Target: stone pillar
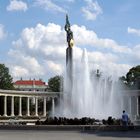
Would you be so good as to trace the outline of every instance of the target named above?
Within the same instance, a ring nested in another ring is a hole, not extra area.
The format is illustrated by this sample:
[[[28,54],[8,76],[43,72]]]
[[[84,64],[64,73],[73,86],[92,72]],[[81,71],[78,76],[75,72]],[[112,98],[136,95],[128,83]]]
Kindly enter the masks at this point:
[[[38,116],[38,97],[36,97],[35,100],[35,116]]]
[[[30,116],[30,99],[31,98],[27,97],[27,116]]]
[[[139,116],[139,96],[136,97],[137,107],[137,116]]]
[[[19,116],[22,116],[22,97],[19,97]]]
[[[55,105],[54,98],[52,98],[52,117],[54,117],[55,109]]]
[[[131,117],[132,115],[132,104],[131,95],[129,98],[129,113]]]
[[[14,96],[12,96],[11,101],[11,116],[15,116],[14,113]]]
[[[72,94],[73,80],[73,48],[72,47],[68,47],[66,50],[66,74],[68,81],[67,79],[68,84],[67,88],[68,94],[72,95],[70,94]]]
[[[44,118],[46,115],[46,97],[44,97],[44,102],[43,113]]]
[[[121,99],[121,110],[124,110],[124,95]]]
[[[4,116],[7,116],[7,96],[4,96]]]

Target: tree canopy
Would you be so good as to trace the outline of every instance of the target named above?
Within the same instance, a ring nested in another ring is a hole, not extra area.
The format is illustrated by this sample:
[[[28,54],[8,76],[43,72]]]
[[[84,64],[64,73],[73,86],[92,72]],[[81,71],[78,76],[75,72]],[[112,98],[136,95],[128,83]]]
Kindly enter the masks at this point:
[[[4,64],[0,64],[0,89],[13,89],[13,85],[12,80],[13,80],[10,74],[9,73],[9,68],[7,68]]]
[[[123,76],[120,78],[129,88],[134,89],[140,89],[140,65],[137,66],[132,68],[131,68],[127,74],[125,75],[127,76]]]
[[[54,77],[53,77],[48,80],[48,84],[49,90],[54,92],[58,92],[62,91],[62,86],[63,80],[62,76],[58,76],[58,75]]]

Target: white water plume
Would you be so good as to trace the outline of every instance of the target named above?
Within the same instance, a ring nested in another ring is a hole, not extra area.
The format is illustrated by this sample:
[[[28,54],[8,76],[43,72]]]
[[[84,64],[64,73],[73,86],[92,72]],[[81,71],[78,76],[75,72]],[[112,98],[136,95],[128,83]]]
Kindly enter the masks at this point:
[[[70,88],[69,90],[70,81],[67,75],[64,79],[64,93],[63,98],[61,101],[59,116],[68,117],[66,118],[71,118],[78,117],[76,118],[86,117],[90,117],[98,119],[104,119],[110,117],[108,116],[116,117],[120,117],[121,111],[122,113],[121,98],[122,98],[119,93],[117,81],[110,77],[102,74],[100,76],[100,72],[98,71],[95,73],[91,73],[89,69],[88,57],[86,49],[84,49],[83,54],[81,60],[81,62],[75,63],[73,71],[73,85],[71,91],[69,92]]]

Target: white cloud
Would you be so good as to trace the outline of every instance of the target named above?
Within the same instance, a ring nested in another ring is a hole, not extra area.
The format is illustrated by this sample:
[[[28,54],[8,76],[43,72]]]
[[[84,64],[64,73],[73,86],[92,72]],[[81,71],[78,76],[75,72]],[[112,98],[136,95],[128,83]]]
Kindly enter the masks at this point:
[[[4,31],[4,27],[1,23],[0,25],[0,40],[4,38],[6,36],[6,32]]]
[[[34,6],[39,6],[45,9],[46,10],[58,12],[66,13],[67,11],[65,9],[51,1],[52,0],[36,0],[34,4],[36,5]]]
[[[97,1],[93,2],[93,0],[83,0],[85,1],[87,5],[85,7],[81,7],[83,8],[81,9],[83,13],[83,14],[87,20],[95,20],[99,14],[102,14],[102,9],[99,5]]]
[[[66,43],[66,34],[64,30],[61,26],[53,23],[48,23],[48,25],[37,24],[35,27],[23,29],[20,37],[17,41],[13,41],[14,48],[9,51],[9,55],[12,59],[11,60],[12,69],[11,67],[12,74],[16,79],[22,77],[27,76],[35,78],[48,78],[57,74],[61,74],[64,70],[66,57],[65,56],[67,44]],[[108,39],[99,38],[95,32],[87,29],[83,26],[73,25],[72,28],[74,35],[75,45],[73,49],[74,53],[74,61],[77,62],[81,60],[82,52],[81,46],[87,47],[91,47],[91,50],[94,49],[94,51],[88,51],[88,55],[90,64],[91,64],[92,68],[100,67],[101,70],[105,72],[109,71],[113,73],[113,71],[118,71],[118,75],[122,75],[124,72],[128,71],[129,65],[125,64],[122,56],[127,55],[135,60],[135,58],[132,52],[133,50],[125,46],[125,47],[120,45],[116,42],[114,40]],[[134,51],[138,51],[139,47],[135,47]],[[18,70],[20,72],[17,74]]]
[[[120,64],[109,62],[101,64],[99,70],[100,68],[103,73],[104,74],[109,75],[115,78],[117,78],[119,76],[127,75],[125,74],[130,70],[128,69],[132,68],[132,66],[128,64]]]
[[[46,26],[39,24],[34,28],[26,28],[22,31],[21,36],[17,41],[13,41],[14,49],[9,50],[9,55],[14,59],[14,63],[15,67],[19,66],[17,70],[24,68],[28,70],[29,74],[26,75],[26,76],[30,74],[30,75],[40,77],[45,75],[49,76],[50,72],[53,76],[55,72],[60,74],[61,73],[63,68],[61,66],[65,59],[65,50],[66,46],[65,41],[65,34],[64,30],[62,30],[60,26],[52,23],[50,23]],[[12,68],[12,72],[13,76],[18,76],[14,70],[14,68]]]
[[[132,57],[133,59],[131,61],[135,62],[134,61],[136,62],[136,60],[139,64],[140,60],[140,44],[138,45],[137,45],[133,48]],[[135,58],[136,59],[134,59],[134,58]]]
[[[118,43],[114,41],[114,40],[106,38],[105,39],[103,38],[99,38],[95,32],[91,30],[87,30],[85,26],[80,26],[82,27],[75,25],[73,25],[72,28],[74,33],[74,37],[76,41],[76,44],[79,45],[88,46],[86,45],[90,46],[100,49],[105,49],[113,52],[122,53],[131,53],[131,49],[126,46],[124,46],[117,44]]]
[[[118,59],[117,55],[116,55],[109,53],[105,53],[105,54],[101,52],[95,51],[93,52],[88,52],[89,60],[91,63],[106,63],[107,61],[110,62],[117,62],[118,60]]]
[[[20,50],[11,50],[7,53],[13,58],[14,58],[14,62],[13,62],[15,66],[15,67],[12,68],[12,73],[14,76],[18,76],[19,76],[20,73],[17,74],[16,72],[19,71],[24,71],[24,72],[21,76],[22,76],[24,75],[23,74],[27,74],[23,77],[32,76],[44,75],[44,71],[42,66],[41,66],[36,58],[28,55],[23,52]],[[14,71],[15,70],[17,71]]]
[[[63,68],[61,64],[58,64],[53,61],[46,61],[46,63],[48,67],[53,74],[58,75],[62,74],[63,70]]]
[[[136,35],[140,36],[140,29],[136,29],[134,28],[128,27],[128,33],[136,34]]]
[[[11,0],[9,5],[7,7],[7,11],[24,11],[25,12],[28,8],[26,3],[20,0]]]
[[[16,66],[12,67],[11,68],[11,73],[13,76],[14,77],[19,77],[17,78],[22,77],[26,78],[24,77],[28,76],[27,77],[29,76],[29,72],[26,68],[19,66],[14,65]]]

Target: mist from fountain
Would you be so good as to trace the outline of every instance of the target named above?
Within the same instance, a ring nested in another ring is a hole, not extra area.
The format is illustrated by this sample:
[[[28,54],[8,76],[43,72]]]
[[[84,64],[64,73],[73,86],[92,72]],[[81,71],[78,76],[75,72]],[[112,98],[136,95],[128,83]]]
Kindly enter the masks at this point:
[[[98,73],[93,73],[89,70],[89,66],[88,57],[86,49],[84,49],[82,57],[80,63],[74,65],[73,74],[73,86],[70,93],[69,90],[70,81],[68,78],[67,73],[64,79],[64,93],[63,98],[61,101],[60,109],[59,113],[61,117],[62,116],[69,118],[71,118],[78,117],[76,118],[87,117],[91,117],[99,119],[104,119],[109,117],[107,116],[119,117],[122,112],[122,102],[121,98],[122,98],[118,92],[119,91],[119,87],[116,80],[113,79],[113,75],[110,79],[108,75],[102,74],[100,75],[99,71],[96,72]]]

